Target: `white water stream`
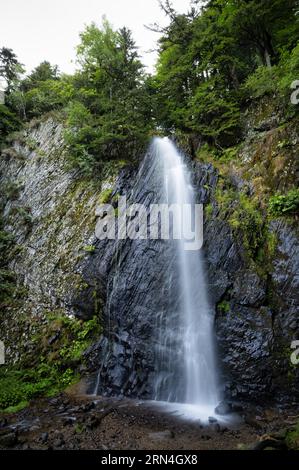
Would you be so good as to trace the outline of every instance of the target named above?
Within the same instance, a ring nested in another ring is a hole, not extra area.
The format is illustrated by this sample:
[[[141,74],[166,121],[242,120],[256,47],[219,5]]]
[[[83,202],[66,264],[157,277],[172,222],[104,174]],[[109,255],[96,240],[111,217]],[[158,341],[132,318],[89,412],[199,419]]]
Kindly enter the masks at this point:
[[[177,260],[176,266],[178,281],[179,315],[175,315],[174,322],[169,317],[161,330],[157,356],[157,360],[168,365],[157,374],[156,393],[156,400],[164,402],[166,409],[176,412],[185,416],[206,420],[211,416],[215,415],[214,409],[220,401],[215,353],[213,330],[214,314],[208,300],[204,266],[201,250],[189,251],[185,250],[185,239],[172,241],[174,254]],[[190,182],[190,175],[183,158],[172,141],[167,138],[155,138],[153,144],[153,151],[163,172],[164,192],[168,204],[177,204],[181,206],[189,204],[194,206],[195,200],[194,190]],[[173,311],[167,311],[163,314],[171,317]],[[180,223],[179,219],[173,218],[173,224]],[[179,361],[181,367],[179,373],[173,369],[177,369]],[[169,379],[175,376],[177,381]]]

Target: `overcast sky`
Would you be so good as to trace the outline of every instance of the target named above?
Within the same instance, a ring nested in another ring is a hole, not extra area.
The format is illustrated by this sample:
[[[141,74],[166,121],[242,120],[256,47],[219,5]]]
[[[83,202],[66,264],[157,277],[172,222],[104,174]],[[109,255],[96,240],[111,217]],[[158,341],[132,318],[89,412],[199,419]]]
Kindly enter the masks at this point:
[[[158,35],[148,30],[143,26],[156,22],[164,25],[168,22],[158,4],[158,0],[0,0],[0,47],[8,47],[14,50],[20,61],[25,65],[27,72],[31,70],[44,60],[48,60],[53,64],[57,64],[62,72],[71,73],[75,67],[75,48],[79,41],[79,33],[84,29],[84,25],[89,24],[93,21],[99,24],[104,14],[111,23],[115,29],[124,26],[129,27],[133,32],[135,40],[140,49],[140,53],[150,72],[153,68],[156,58],[156,53],[147,51],[154,50]],[[191,0],[173,0],[173,4],[178,12],[187,12]]]

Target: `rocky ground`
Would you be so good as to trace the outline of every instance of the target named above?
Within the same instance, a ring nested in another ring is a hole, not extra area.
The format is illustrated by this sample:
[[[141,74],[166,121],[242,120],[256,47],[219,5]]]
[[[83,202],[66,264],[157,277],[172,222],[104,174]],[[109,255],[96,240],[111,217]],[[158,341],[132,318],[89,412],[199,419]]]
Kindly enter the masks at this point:
[[[25,450],[34,449],[54,450],[67,449],[131,450],[135,449],[152,450],[261,449],[286,449],[284,429],[293,425],[298,417],[296,413],[274,409],[261,410],[252,408],[240,413],[241,421],[238,425],[228,426],[214,422],[204,427],[199,421],[189,422],[145,404],[130,400],[115,400],[105,398],[73,397],[62,393],[59,397],[37,400],[31,403],[29,407],[17,413],[8,415],[0,414],[0,448]]]

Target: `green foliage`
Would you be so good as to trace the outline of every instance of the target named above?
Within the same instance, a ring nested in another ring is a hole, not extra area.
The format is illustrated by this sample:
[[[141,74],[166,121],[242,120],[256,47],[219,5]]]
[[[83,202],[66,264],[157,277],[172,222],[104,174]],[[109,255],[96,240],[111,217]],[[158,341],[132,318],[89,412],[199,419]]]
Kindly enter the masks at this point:
[[[286,437],[286,441],[288,448],[294,450],[298,450],[299,448],[299,422],[297,422],[296,426],[292,429],[288,431]]]
[[[71,363],[81,360],[84,352],[90,344],[90,339],[96,336],[99,332],[99,327],[98,320],[95,316],[93,319],[86,322],[82,325],[78,322],[76,322],[71,325],[71,329],[74,336],[74,338],[71,343],[71,344],[64,347],[60,350],[60,357],[65,361],[70,361]]]
[[[87,245],[85,246],[84,247],[84,251],[88,252],[89,253],[94,253],[95,251],[95,246],[91,245]]]
[[[33,224],[33,220],[32,216],[31,209],[30,207],[15,207],[10,210],[10,216],[13,215],[13,216],[17,215],[21,219],[23,223],[29,227],[31,227]]]
[[[243,242],[246,249],[250,256],[254,258],[263,239],[264,221],[263,215],[258,203],[242,193],[239,196],[238,205],[229,217],[229,223],[234,230],[241,230],[243,237]]]
[[[99,204],[105,204],[109,202],[111,198],[113,191],[113,189],[108,188],[104,190],[101,193],[99,200]]]
[[[265,244],[265,220],[261,209],[257,200],[252,198],[243,192],[239,192],[227,184],[226,180],[220,180],[215,195],[220,211],[220,217],[227,219],[233,231],[242,238],[242,243],[245,248],[247,254],[251,259],[256,260],[259,250]]]
[[[82,172],[91,176],[102,171],[106,160],[118,160],[137,155],[142,149],[147,140],[149,130],[151,126],[151,106],[145,88],[145,78],[142,65],[138,58],[135,45],[130,31],[125,28],[114,32],[108,22],[104,20],[102,27],[98,28],[95,24],[89,25],[81,35],[81,43],[78,48],[78,59],[82,69],[73,78],[73,96],[67,109],[67,128],[65,136],[69,151],[70,160],[74,166],[79,167]]]
[[[277,216],[293,214],[298,213],[299,209],[299,189],[291,189],[288,193],[284,195],[278,194],[271,197],[269,201],[269,211],[273,216]]]
[[[66,76],[57,79],[50,79],[30,82],[30,85],[23,86],[23,81],[20,87],[11,93],[7,98],[7,102],[11,109],[23,119],[26,120],[42,116],[44,114],[52,111],[59,110],[66,106],[73,90],[70,87],[70,78]]]
[[[234,142],[234,137],[239,127],[239,112],[238,104],[234,98],[222,88],[221,83],[219,87],[216,79],[214,80],[209,80],[203,84],[199,85],[190,103],[192,117],[190,123],[190,128],[207,139],[212,139],[215,143],[228,146]]]
[[[285,106],[291,106],[290,102],[291,86],[292,82],[299,76],[299,44],[290,52],[286,52],[282,53],[280,62],[270,68],[265,66],[258,67],[255,72],[249,75],[243,87],[243,91],[245,95],[254,98],[260,98],[266,95],[279,96],[281,101],[285,100]],[[296,107],[292,106],[293,110]]]
[[[84,352],[91,343],[93,339],[97,338],[101,332],[101,328],[97,316],[85,322],[77,319],[51,313],[48,315],[49,323],[40,334],[36,337],[35,341],[37,348],[40,348],[40,356],[44,358],[44,362],[51,365],[54,363],[55,367],[65,372],[66,369],[75,370],[78,364],[82,362],[82,357]],[[43,338],[42,343],[40,338]],[[49,341],[51,344],[49,348]]]
[[[17,409],[24,406],[30,399],[45,395],[50,396],[69,385],[74,381],[75,377],[74,373],[71,369],[67,369],[63,372],[60,372],[58,368],[41,363],[36,369],[25,369],[17,370],[15,367],[7,371],[1,371],[0,376],[0,410],[5,410],[9,412],[15,411]]]
[[[0,223],[0,308],[4,308],[10,301],[14,295],[16,289],[15,280],[15,276],[13,272],[8,268],[8,256],[9,252],[13,249],[14,245],[14,240],[13,236],[3,229],[3,221],[1,218]]]
[[[14,89],[15,89],[18,84],[20,80],[20,77],[24,70],[22,66],[19,62],[15,53],[10,49],[3,46],[0,50],[0,77],[6,81],[7,87],[6,93],[10,93]]]
[[[211,203],[210,203],[206,205],[205,208],[205,215],[208,219],[209,218],[212,216],[213,212],[213,207]]]
[[[282,55],[282,59],[280,65],[279,89],[281,92],[289,95],[290,89],[290,85],[294,80],[298,79],[299,73],[299,42],[291,52],[290,55],[287,51]]]
[[[226,314],[228,313],[230,309],[230,305],[228,301],[225,300],[221,301],[221,302],[217,304],[217,308],[222,314]]]
[[[263,66],[259,66],[255,72],[248,77],[244,86],[244,90],[248,93],[248,95],[254,98],[259,98],[268,94],[274,94],[277,89],[277,80],[278,66],[270,68]]]
[[[21,86],[21,90],[26,92],[32,89],[39,87],[42,82],[45,82],[59,79],[58,71],[58,67],[56,65],[52,66],[48,61],[44,61],[35,68],[28,77],[23,80]]]
[[[159,57],[155,76],[147,76],[139,59],[131,33],[126,27],[115,31],[105,19],[100,27],[93,23],[80,34],[81,41],[77,49],[79,69],[73,76],[60,75],[56,67],[44,60],[26,79],[21,80],[15,70],[18,61],[12,51],[4,51],[4,57],[17,85],[13,86],[7,97],[7,107],[25,120],[40,116],[47,112],[63,110],[66,121],[65,139],[71,165],[90,177],[103,172],[107,161],[132,160],[142,151],[153,128],[162,128],[167,132],[172,131],[200,135],[203,141],[221,150],[235,146],[240,139],[240,112],[250,99],[271,95],[283,97],[284,106],[288,108],[288,115],[296,112],[296,107],[290,107],[290,85],[299,75],[299,28],[297,18],[297,0],[249,0],[208,1],[197,11],[195,5],[187,14],[177,14],[169,2],[161,0],[162,8],[169,18],[171,24],[162,30],[162,36],[159,42]]]
[[[147,141],[152,124],[152,111],[149,82],[138,56],[131,33],[126,27],[115,32],[105,19],[101,28],[91,23],[81,35],[81,42],[77,49],[80,68],[73,76],[59,75],[57,67],[44,60],[30,75],[18,83],[7,96],[7,107],[23,120],[38,118],[46,113],[61,111],[65,121],[65,139],[68,149],[69,160],[72,166],[80,169],[83,174],[91,177],[104,171],[106,161],[125,160],[139,156]],[[14,130],[9,128],[7,132]]]
[[[1,197],[3,198],[3,202],[10,200],[14,200],[18,199],[20,191],[21,191],[22,187],[21,185],[16,182],[12,181],[10,181],[5,184],[4,184],[2,188],[2,192]]]
[[[8,412],[15,411],[16,407],[21,407],[25,405],[27,401],[33,398],[41,396],[50,396],[64,389],[78,379],[77,366],[82,363],[82,356],[84,352],[95,338],[99,336],[101,329],[97,317],[85,322],[64,316],[53,314],[48,315],[49,324],[37,334],[35,338],[36,362],[32,364],[32,356],[28,363],[25,358],[19,369],[15,366],[9,369],[0,368],[0,409],[4,409]],[[56,341],[51,340],[53,334],[57,336]]]
[[[27,138],[25,142],[26,145],[30,151],[34,151],[38,149],[38,142],[33,138]]]
[[[266,0],[262,2],[258,0],[229,0],[225,2],[221,0],[206,1],[204,7],[196,12],[194,9],[185,15],[177,14],[167,1],[162,2],[163,8],[170,18],[170,26],[164,29],[160,44],[160,51],[156,77],[151,83],[157,97],[155,104],[158,123],[167,129],[199,134],[207,142],[219,148],[230,147],[239,141],[239,114],[248,98],[257,98],[283,90],[290,95],[290,84],[298,77],[298,50],[299,28],[296,16],[298,8],[297,0]]]
[[[7,135],[21,128],[21,123],[17,116],[7,108],[8,107],[0,103],[0,151],[5,141]]]

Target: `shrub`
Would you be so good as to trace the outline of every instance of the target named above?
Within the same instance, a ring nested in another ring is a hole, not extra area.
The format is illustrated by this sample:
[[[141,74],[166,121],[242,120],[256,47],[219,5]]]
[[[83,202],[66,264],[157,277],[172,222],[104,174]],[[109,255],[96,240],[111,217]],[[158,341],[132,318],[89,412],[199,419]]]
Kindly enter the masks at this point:
[[[287,432],[286,441],[288,448],[294,450],[298,450],[299,448],[299,423],[298,421],[296,425],[294,428]]]
[[[229,313],[230,309],[230,305],[228,301],[225,300],[221,301],[221,302],[217,304],[217,308],[222,314],[226,314]]]
[[[265,95],[270,94],[274,94],[277,89],[277,83],[278,67],[269,68],[265,66],[259,66],[255,72],[248,77],[245,83],[244,88],[245,92],[250,96],[254,98],[259,98]]]
[[[29,370],[20,370],[12,369],[1,374],[0,377],[0,409],[5,410],[10,407],[16,407],[21,403],[26,404],[29,399],[44,395],[51,395],[70,384],[74,379],[75,376],[73,371],[69,369],[61,373],[57,367],[44,364],[42,364],[35,369]]]
[[[17,117],[4,105],[0,103],[0,149],[4,142],[7,135],[17,130],[21,127],[21,123]]]
[[[14,411],[19,407],[24,406],[31,399],[42,396],[50,396],[64,389],[78,379],[77,367],[82,361],[82,355],[91,343],[93,338],[98,337],[100,330],[98,318],[94,318],[85,322],[64,316],[55,315],[49,314],[49,324],[37,334],[34,340],[36,347],[36,355],[37,359],[36,363],[32,363],[32,358],[25,359],[20,369],[15,366],[10,369],[0,369],[0,410]],[[51,336],[59,331],[58,339],[50,343]]]
[[[269,201],[269,211],[272,215],[277,216],[288,214],[294,214],[298,212],[299,208],[299,189],[291,189],[287,194],[283,195],[280,194],[272,196]]]

